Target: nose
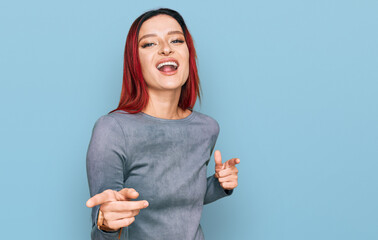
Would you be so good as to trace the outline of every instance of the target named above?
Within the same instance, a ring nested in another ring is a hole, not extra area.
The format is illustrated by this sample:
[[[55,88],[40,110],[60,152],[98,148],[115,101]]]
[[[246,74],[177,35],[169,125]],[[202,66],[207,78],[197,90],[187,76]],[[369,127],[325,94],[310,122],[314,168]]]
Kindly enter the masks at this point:
[[[169,45],[170,44],[168,44],[164,42],[161,45],[161,50],[160,48],[159,54],[164,55],[171,55],[169,54],[173,53],[173,51]]]

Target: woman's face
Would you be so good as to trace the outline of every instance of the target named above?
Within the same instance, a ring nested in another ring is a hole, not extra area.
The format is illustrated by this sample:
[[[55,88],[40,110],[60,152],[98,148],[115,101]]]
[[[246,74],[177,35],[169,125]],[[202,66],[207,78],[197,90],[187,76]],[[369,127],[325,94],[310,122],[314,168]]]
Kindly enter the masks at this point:
[[[178,89],[187,81],[189,74],[189,52],[182,29],[178,22],[173,18],[167,15],[157,15],[145,21],[141,26],[138,37],[138,45],[139,57],[143,75],[148,87],[159,90]]]

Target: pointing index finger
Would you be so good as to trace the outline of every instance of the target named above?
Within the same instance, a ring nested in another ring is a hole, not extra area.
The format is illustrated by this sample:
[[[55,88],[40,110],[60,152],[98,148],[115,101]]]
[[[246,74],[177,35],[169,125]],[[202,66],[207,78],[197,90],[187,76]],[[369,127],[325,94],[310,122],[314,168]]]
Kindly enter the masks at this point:
[[[240,163],[240,159],[238,158],[233,158],[227,161],[227,167],[231,167],[236,165],[236,164]]]
[[[86,202],[86,206],[90,208],[91,208],[100,204],[102,204],[106,202],[115,201],[125,200],[126,198],[122,195],[110,189],[108,189],[100,193],[95,195]]]
[[[114,211],[119,212],[135,210],[143,209],[147,207],[148,206],[148,202],[145,200],[140,200],[138,201],[117,201],[113,202],[108,205],[104,205],[102,206],[103,210]]]

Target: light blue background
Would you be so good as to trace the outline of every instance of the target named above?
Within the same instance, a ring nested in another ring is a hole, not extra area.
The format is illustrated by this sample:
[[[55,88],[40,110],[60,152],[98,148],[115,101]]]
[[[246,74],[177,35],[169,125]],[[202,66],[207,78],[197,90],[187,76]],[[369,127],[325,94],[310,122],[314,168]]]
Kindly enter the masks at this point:
[[[232,196],[205,206],[201,222],[207,240],[251,239],[260,240],[378,239],[378,14],[378,2],[358,0],[278,1],[119,1],[1,1],[0,6],[0,37],[1,167],[1,239],[90,239],[90,209],[84,205],[89,197],[85,164],[86,153],[95,120],[115,108],[118,104],[121,87],[124,45],[127,33],[133,20],[145,11],[159,7],[171,7],[182,14],[194,39],[198,56],[199,72],[204,95],[202,105],[196,105],[195,109],[218,119],[221,129],[216,148],[222,152],[223,161],[233,157],[239,157],[239,185]],[[213,156],[207,175],[214,173]]]

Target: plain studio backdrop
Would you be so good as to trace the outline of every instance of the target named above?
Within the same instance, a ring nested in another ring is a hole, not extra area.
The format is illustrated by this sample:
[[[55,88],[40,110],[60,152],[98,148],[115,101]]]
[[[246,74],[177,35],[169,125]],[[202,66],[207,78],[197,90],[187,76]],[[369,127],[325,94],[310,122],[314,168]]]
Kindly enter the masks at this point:
[[[126,37],[133,20],[145,11],[160,7],[172,8],[182,14],[192,34],[198,55],[199,72],[203,93],[202,106],[198,101],[194,109],[214,117],[220,124],[220,133],[215,149],[221,150],[223,161],[236,157],[240,158],[239,171],[239,184],[232,196],[224,198],[204,207],[201,223],[207,240],[291,240],[378,239],[378,6],[378,2],[361,0],[279,1],[119,1],[27,1],[1,1],[0,6],[0,96],[1,108],[0,129],[1,239],[89,239],[91,227],[90,210],[85,205],[89,195],[85,164],[86,153],[94,123],[99,117],[116,108],[119,100],[122,82],[123,54]],[[215,173],[213,155],[208,168],[208,175]]]

